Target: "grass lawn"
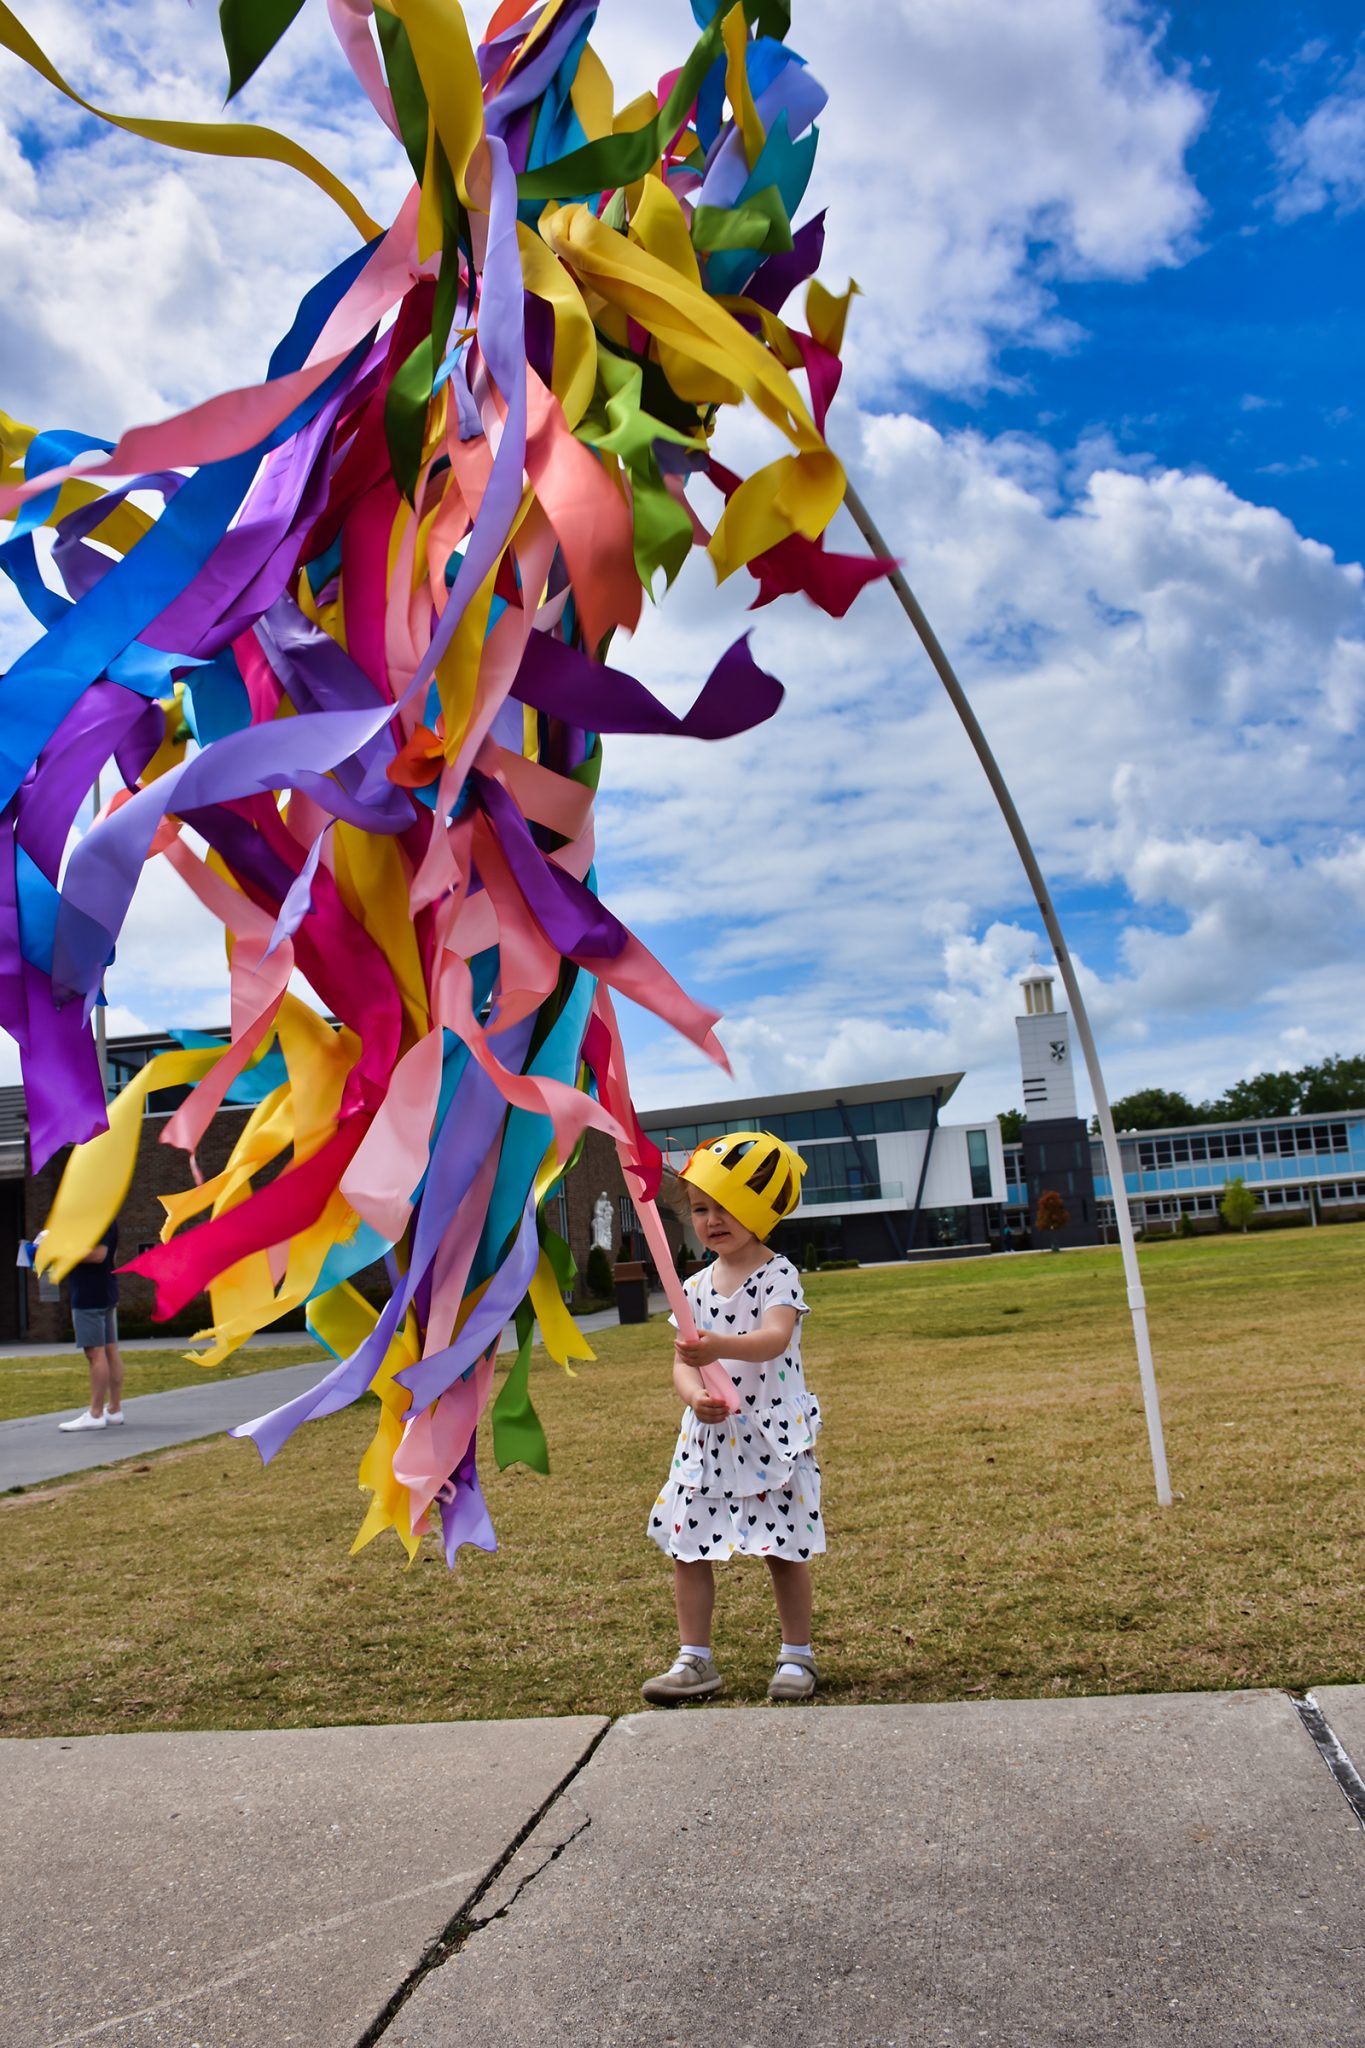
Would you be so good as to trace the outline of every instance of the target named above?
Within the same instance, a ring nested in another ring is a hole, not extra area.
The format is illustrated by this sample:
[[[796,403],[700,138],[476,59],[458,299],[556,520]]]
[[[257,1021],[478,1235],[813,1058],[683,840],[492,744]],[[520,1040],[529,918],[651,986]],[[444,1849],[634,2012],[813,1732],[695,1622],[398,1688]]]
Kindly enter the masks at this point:
[[[216,1367],[206,1369],[191,1362],[180,1351],[139,1351],[135,1344],[121,1349],[125,1365],[124,1398],[181,1387],[202,1381],[239,1377],[324,1356],[319,1346],[302,1344],[246,1348]],[[83,1354],[73,1348],[69,1352],[0,1360],[0,1421],[82,1407],[89,1399],[89,1376]]]
[[[826,1700],[836,1703],[1262,1686],[1365,1679],[1361,1622],[1365,1508],[1360,1441],[1365,1230],[1341,1227],[1160,1244],[1143,1259],[1177,1505],[1157,1509],[1118,1255],[1103,1251],[811,1276],[806,1356],[828,1420],[821,1447],[831,1553],[818,1565],[816,1629]],[[493,1557],[466,1551],[455,1574],[425,1556],[410,1571],[392,1538],[347,1556],[362,1509],[353,1472],[374,1424],[372,1402],[302,1431],[266,1473],[249,1445],[218,1441],[0,1502],[0,1597],[19,1624],[6,1633],[0,1726],[18,1735],[626,1711],[674,1646],[668,1567],[642,1531],[677,1426],[665,1325],[601,1332],[599,1359],[571,1383],[538,1360],[532,1387],[551,1440],[552,1477],[484,1465],[484,1483],[503,1549]],[[777,1637],[763,1569],[737,1562],[721,1570],[716,1643],[732,1701],[761,1701]]]

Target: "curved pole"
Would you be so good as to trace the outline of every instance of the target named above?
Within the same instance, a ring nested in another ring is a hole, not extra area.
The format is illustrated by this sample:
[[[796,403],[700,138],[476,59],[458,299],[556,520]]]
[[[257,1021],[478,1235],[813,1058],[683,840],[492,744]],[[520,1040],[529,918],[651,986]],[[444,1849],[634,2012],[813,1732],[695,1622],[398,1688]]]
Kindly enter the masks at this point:
[[[1054,953],[1081,1044],[1094,1098],[1113,1198],[1135,1340],[1158,1502],[1163,1508],[1172,1504],[1160,1409],[1145,1304],[1118,1141],[1093,1035],[1073,965],[1049,892],[1009,790],[983,732],[950,663],[899,567],[888,578],[939,676],[967,732],[994,793],[1034,893]],[[893,554],[851,482],[845,488],[846,507],[875,554],[887,560]]]

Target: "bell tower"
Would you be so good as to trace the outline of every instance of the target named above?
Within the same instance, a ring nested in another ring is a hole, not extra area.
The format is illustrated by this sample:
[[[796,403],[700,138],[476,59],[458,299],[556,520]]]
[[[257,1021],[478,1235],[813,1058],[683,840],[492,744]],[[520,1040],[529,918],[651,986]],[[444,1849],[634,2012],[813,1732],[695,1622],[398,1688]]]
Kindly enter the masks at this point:
[[[1025,1014],[1016,1018],[1025,1114],[1030,1123],[1076,1118],[1078,1113],[1072,1064],[1068,1014],[1055,1010],[1052,971],[1036,965],[1022,979]]]
[[[1055,1233],[1055,1241],[1064,1247],[1098,1242],[1091,1141],[1077,1108],[1069,1016],[1054,1005],[1052,968],[1034,965],[1021,980],[1026,1014],[1016,1017],[1025,1119],[1022,1141],[1024,1181],[1027,1189],[1029,1216],[1036,1215],[1040,1197],[1046,1190],[1059,1194],[1069,1217],[1067,1225]]]

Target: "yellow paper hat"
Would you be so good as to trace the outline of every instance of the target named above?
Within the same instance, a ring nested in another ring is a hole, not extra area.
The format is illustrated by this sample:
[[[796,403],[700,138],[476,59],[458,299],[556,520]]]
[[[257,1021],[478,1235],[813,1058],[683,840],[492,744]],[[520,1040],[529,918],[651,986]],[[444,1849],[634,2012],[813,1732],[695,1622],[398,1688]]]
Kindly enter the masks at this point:
[[[764,1241],[779,1222],[795,1211],[800,1199],[800,1182],[807,1164],[793,1148],[771,1134],[760,1131],[745,1131],[726,1134],[695,1148],[679,1177],[701,1189],[755,1236]]]

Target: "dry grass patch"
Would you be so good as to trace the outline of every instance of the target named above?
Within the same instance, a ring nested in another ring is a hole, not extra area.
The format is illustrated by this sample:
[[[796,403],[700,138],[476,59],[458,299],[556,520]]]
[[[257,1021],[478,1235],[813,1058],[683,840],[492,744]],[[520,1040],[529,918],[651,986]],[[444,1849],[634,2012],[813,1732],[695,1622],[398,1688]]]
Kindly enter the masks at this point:
[[[1365,1678],[1359,1622],[1365,1513],[1359,1446],[1362,1232],[1342,1228],[1160,1246],[1144,1261],[1177,1506],[1157,1509],[1117,1255],[1099,1252],[811,1277],[807,1359],[829,1421],[822,1445],[831,1554],[818,1565],[816,1637],[833,1703],[1320,1683]],[[483,1480],[503,1547],[495,1557],[466,1552],[453,1576],[434,1558],[408,1569],[391,1543],[346,1555],[363,1504],[349,1482],[373,1424],[370,1403],[303,1432],[264,1473],[249,1446],[224,1443],[128,1469],[121,1483],[74,1482],[6,1511],[0,1583],[10,1612],[25,1619],[3,1666],[4,1729],[15,1734],[627,1711],[673,1644],[667,1565],[642,1532],[676,1424],[664,1325],[600,1333],[600,1359],[572,1383],[538,1362],[533,1389],[552,1443],[553,1476],[488,1468]],[[733,1699],[761,1699],[777,1637],[764,1572],[739,1562],[722,1571],[716,1642]]]

